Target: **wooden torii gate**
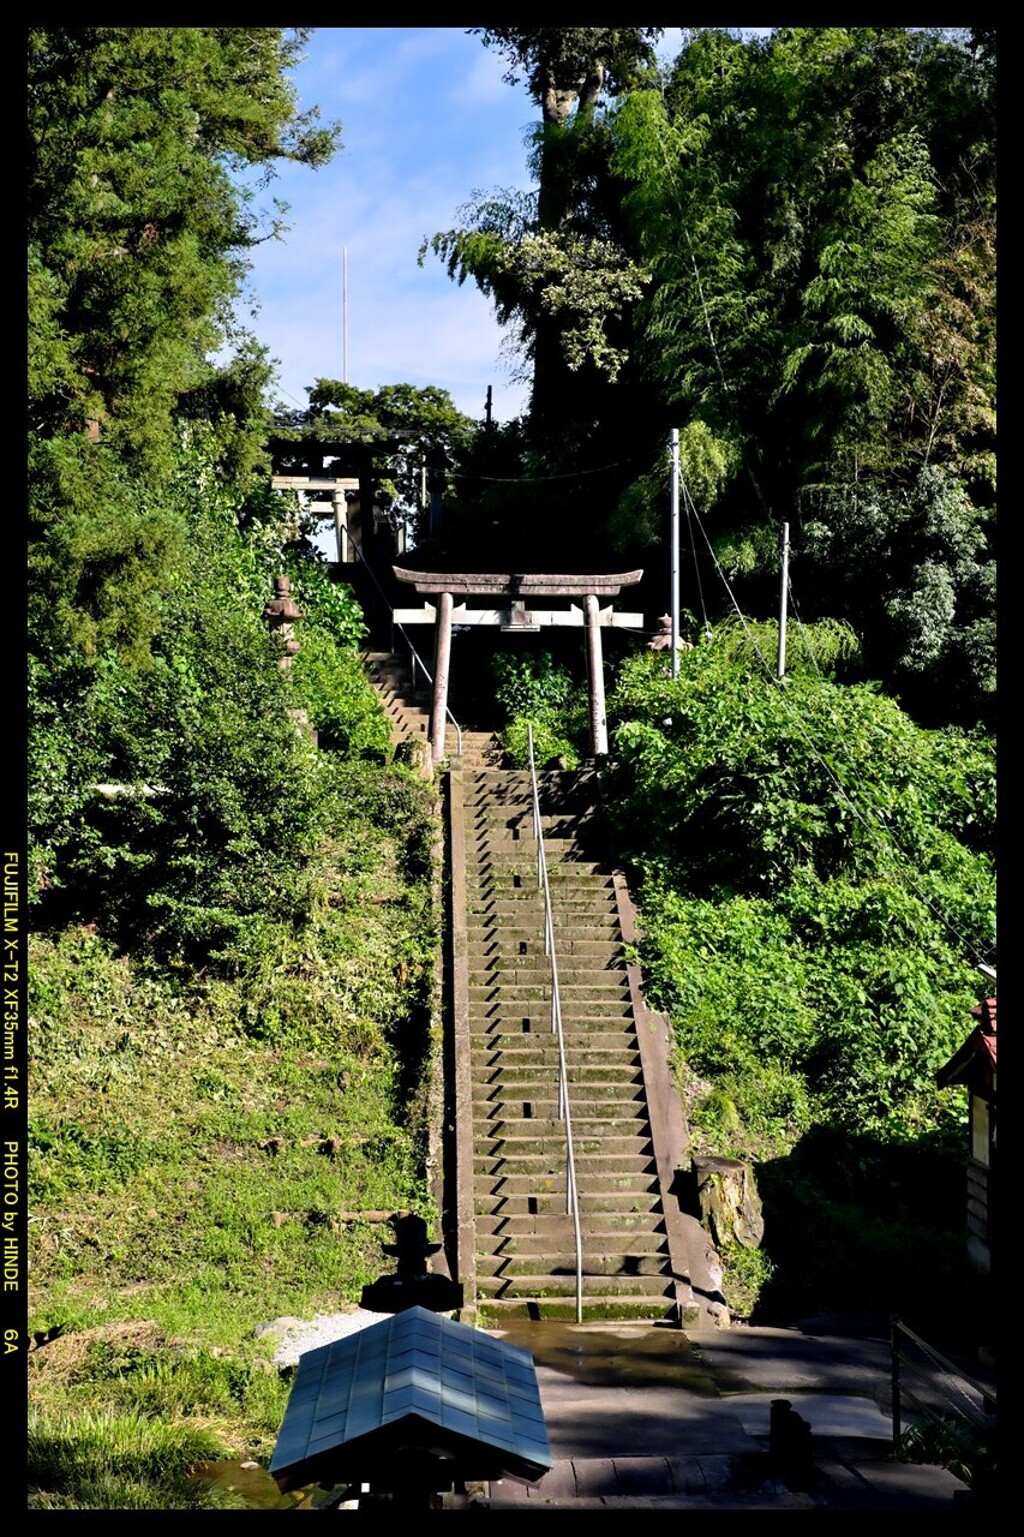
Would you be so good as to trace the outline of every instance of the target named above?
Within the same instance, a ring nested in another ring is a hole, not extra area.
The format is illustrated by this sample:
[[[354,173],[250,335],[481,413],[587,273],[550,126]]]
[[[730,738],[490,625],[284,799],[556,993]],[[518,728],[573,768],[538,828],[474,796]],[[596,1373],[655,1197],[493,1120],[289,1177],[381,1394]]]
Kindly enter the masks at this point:
[[[394,611],[395,622],[436,625],[431,734],[431,751],[435,764],[444,757],[447,702],[453,626],[498,625],[506,632],[533,632],[549,626],[586,627],[592,752],[597,757],[608,755],[608,744],[601,636],[601,627],[642,628],[643,614],[615,612],[610,604],[602,608],[600,600],[616,596],[622,588],[640,582],[642,570],[613,574],[462,574],[415,571],[393,566],[397,580],[413,585],[418,593],[435,599],[419,608],[399,608]],[[536,598],[582,598],[582,607],[573,602],[567,609],[538,609],[531,606]],[[456,604],[455,596],[498,599],[498,607],[471,609],[464,600]]]

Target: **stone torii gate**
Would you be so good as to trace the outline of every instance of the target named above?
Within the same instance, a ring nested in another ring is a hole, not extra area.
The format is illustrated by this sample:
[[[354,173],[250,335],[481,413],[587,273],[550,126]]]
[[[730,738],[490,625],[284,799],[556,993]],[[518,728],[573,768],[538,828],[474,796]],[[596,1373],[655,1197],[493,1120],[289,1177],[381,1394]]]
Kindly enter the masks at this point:
[[[393,611],[396,623],[436,624],[433,694],[431,718],[431,751],[435,764],[444,757],[447,702],[453,625],[499,625],[504,632],[534,632],[549,626],[586,627],[590,710],[591,743],[594,756],[607,756],[608,745],[601,636],[601,627],[642,628],[643,614],[615,612],[610,604],[602,607],[599,600],[616,596],[623,587],[638,583],[643,570],[614,574],[460,574],[417,571],[392,567],[397,580],[413,585],[418,593],[435,599],[418,609],[400,608]],[[566,609],[534,609],[535,598],[582,598],[583,606],[573,603]],[[498,600],[495,608],[470,609],[464,600],[455,604],[455,596]]]

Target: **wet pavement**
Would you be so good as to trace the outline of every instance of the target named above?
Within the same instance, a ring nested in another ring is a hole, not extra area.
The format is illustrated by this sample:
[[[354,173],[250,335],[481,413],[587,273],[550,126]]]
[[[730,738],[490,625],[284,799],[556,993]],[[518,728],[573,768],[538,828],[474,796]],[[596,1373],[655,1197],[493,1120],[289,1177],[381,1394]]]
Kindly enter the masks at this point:
[[[899,1463],[892,1458],[890,1345],[886,1326],[871,1334],[873,1319],[855,1321],[861,1332],[844,1336],[827,1332],[832,1320],[783,1329],[736,1327],[689,1336],[679,1330],[638,1324],[572,1325],[528,1321],[500,1330],[500,1338],[529,1350],[534,1358],[554,1467],[532,1487],[507,1479],[490,1485],[480,1498],[492,1508],[642,1508],[892,1510],[963,1513],[967,1487],[943,1468]],[[771,1458],[769,1430],[772,1402],[784,1398],[810,1427],[810,1459],[787,1471]]]

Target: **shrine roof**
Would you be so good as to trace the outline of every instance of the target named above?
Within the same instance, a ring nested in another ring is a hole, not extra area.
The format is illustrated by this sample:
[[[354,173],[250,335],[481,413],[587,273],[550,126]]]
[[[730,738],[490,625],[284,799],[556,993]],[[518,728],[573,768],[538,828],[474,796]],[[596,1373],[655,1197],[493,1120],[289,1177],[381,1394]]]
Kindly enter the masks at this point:
[[[552,1465],[532,1354],[418,1306],[301,1356],[269,1470],[281,1490],[313,1482],[367,1481],[389,1483],[399,1468],[409,1478],[430,1477],[430,1464],[444,1463],[455,1476],[490,1479],[506,1475],[536,1480]]]

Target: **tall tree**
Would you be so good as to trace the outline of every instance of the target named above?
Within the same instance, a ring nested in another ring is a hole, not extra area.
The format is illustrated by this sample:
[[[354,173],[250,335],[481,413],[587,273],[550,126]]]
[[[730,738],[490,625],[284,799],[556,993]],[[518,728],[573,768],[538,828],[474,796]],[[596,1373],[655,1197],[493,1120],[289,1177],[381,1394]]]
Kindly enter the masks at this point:
[[[969,36],[891,28],[785,29],[752,44],[713,29],[691,37],[664,92],[634,91],[614,116],[615,169],[632,183],[624,201],[638,255],[655,277],[640,313],[638,359],[683,427],[684,458],[716,518],[720,557],[735,576],[774,565],[775,520],[793,518],[815,611],[850,618],[864,635],[870,669],[926,708],[948,706],[954,673],[958,708],[976,714],[992,690],[987,619],[994,395],[991,59]],[[908,618],[917,600],[931,620],[917,627]]]
[[[644,273],[619,246],[616,236],[615,200],[607,165],[607,142],[600,107],[636,82],[654,63],[653,43],[663,29],[648,27],[475,28],[486,45],[500,49],[508,61],[507,82],[524,80],[541,114],[532,160],[538,191],[529,199],[498,192],[466,210],[469,226],[434,235],[431,245],[460,283],[469,275],[495,303],[500,320],[515,322],[532,368],[530,431],[535,447],[557,454],[577,440],[571,424],[592,418],[592,395],[617,376],[624,361],[623,322],[629,307],[641,295]]]
[[[300,114],[287,72],[301,55],[306,29],[190,27],[38,27],[28,35],[29,421],[38,617],[59,609],[68,630],[90,651],[108,640],[143,655],[155,620],[155,600],[180,533],[152,494],[158,481],[172,472],[180,421],[190,417],[213,421],[219,432],[222,471],[244,475],[257,458],[263,423],[260,397],[270,371],[260,348],[233,330],[230,306],[244,278],[246,249],[273,230],[275,214],[260,214],[233,178],[233,172],[255,166],[270,174],[280,158],[321,165],[334,149],[336,129],[317,127],[314,113]],[[220,371],[208,359],[233,338],[238,360]]]

